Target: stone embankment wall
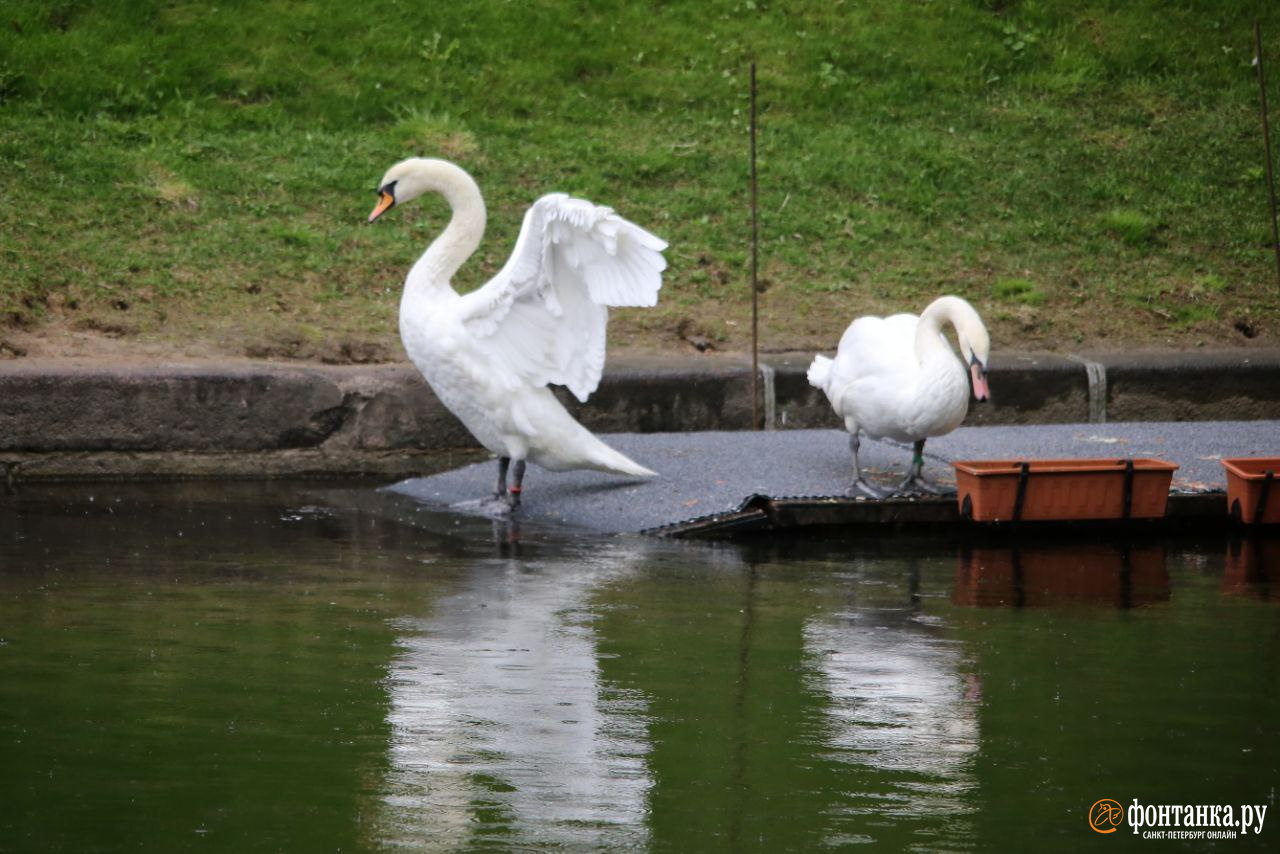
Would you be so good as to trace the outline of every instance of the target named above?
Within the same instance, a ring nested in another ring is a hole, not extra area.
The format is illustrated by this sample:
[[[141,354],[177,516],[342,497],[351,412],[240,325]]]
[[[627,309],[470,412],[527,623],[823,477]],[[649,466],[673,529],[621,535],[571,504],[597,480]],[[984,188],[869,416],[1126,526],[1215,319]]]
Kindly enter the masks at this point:
[[[100,477],[413,475],[474,457],[475,443],[408,364],[346,367],[268,363],[78,366],[17,360],[0,364],[0,477],[9,482]],[[1280,353],[1241,352],[1074,357],[1040,354],[996,354],[991,367],[992,403],[972,405],[967,424],[1081,423],[1115,421],[1246,420],[1280,418]],[[666,432],[750,429],[754,420],[750,360],[720,356],[622,356],[612,358],[601,386],[585,406],[564,395],[567,406],[589,428],[598,432]],[[807,353],[763,357],[756,418],[766,429],[841,427],[822,395],[806,383]]]

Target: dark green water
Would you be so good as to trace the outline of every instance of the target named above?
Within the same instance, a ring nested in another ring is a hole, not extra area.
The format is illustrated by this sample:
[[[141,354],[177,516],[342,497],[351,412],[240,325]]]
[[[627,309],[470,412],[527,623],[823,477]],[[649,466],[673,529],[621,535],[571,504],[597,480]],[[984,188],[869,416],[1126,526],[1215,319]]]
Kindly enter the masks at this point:
[[[1274,806],[1280,767],[1280,569],[1274,542],[1191,541],[1130,546],[1070,543],[1018,551],[915,540],[798,540],[740,545],[677,544],[633,538],[574,538],[427,513],[371,490],[310,495],[308,486],[32,490],[0,501],[0,851],[645,849],[666,851],[825,850],[874,844],[880,850],[1276,850],[1280,816],[1268,814],[1261,833],[1211,844],[1145,840],[1127,825],[1105,837],[1089,829],[1089,808],[1102,797],[1132,804]]]

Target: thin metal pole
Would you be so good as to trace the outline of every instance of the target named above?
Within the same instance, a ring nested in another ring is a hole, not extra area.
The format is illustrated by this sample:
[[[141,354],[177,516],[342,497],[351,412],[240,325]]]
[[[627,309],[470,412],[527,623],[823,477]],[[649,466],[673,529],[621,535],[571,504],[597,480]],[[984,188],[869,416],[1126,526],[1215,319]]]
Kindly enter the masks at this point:
[[[756,62],[750,64],[750,193],[751,215],[751,284],[752,328],[752,421],[753,429],[761,429],[762,425],[760,417],[758,343],[758,211],[756,139],[757,131],[757,109]]]
[[[1269,198],[1271,222],[1272,246],[1275,254],[1277,273],[1277,283],[1280,284],[1280,228],[1277,223],[1277,204],[1273,172],[1265,78],[1264,74],[1260,22],[1255,21],[1254,29],[1255,45],[1255,61],[1257,68],[1260,91],[1260,106],[1262,122],[1265,157],[1265,176]]]

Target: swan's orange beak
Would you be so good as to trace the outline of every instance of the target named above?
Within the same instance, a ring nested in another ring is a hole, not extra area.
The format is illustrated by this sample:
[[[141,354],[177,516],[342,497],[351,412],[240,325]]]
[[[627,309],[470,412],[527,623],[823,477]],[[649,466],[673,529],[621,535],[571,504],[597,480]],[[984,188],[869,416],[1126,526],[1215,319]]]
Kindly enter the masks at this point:
[[[973,391],[974,397],[979,401],[987,401],[990,397],[990,391],[985,367],[975,359],[971,362],[970,367]]]
[[[367,222],[372,223],[395,204],[395,199],[393,194],[389,191],[384,189],[379,193],[379,201],[369,216]]]

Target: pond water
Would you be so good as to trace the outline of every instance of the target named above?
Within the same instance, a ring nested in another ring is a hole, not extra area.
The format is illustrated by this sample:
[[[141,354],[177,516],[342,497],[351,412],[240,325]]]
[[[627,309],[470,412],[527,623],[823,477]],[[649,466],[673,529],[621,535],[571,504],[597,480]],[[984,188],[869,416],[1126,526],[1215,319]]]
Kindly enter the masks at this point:
[[[377,490],[241,484],[29,489],[0,503],[0,850],[489,850],[540,848],[679,851],[810,850],[874,843],[890,851],[1199,847],[1209,844],[1146,840],[1126,822],[1106,838],[1089,827],[1092,804],[1215,805],[1274,807],[1280,760],[1280,560],[1275,541],[1067,542],[1018,548],[935,539],[810,537],[736,544],[677,543],[637,537],[579,537],[433,513]],[[1219,850],[1276,848],[1280,819],[1268,809],[1262,831],[1218,843]]]

